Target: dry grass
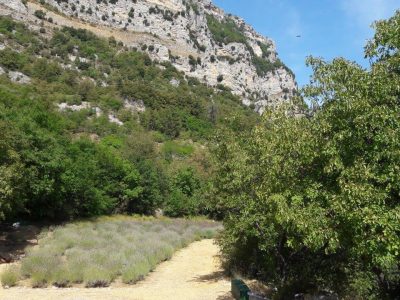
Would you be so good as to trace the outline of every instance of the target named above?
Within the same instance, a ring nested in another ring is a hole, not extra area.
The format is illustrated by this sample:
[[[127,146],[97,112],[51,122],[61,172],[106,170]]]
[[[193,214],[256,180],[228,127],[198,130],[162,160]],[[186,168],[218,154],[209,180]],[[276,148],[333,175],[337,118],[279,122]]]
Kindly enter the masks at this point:
[[[102,287],[110,285],[115,279],[120,278],[127,284],[132,284],[142,279],[161,262],[170,259],[175,251],[197,240],[214,237],[220,227],[218,223],[202,220],[162,219],[115,216],[117,217],[105,217],[92,221],[74,223],[56,228],[54,231],[42,234],[37,247],[28,250],[27,255],[21,262],[21,271],[15,274],[24,278],[29,278],[33,287],[43,287],[50,284],[60,287],[66,287],[83,282],[86,287]]]

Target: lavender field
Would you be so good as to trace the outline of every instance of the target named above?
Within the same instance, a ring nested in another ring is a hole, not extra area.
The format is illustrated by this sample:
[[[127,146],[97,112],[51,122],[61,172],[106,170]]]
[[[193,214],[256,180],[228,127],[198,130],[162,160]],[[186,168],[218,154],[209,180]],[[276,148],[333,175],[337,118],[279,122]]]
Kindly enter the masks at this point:
[[[114,280],[119,280],[126,284],[132,284],[142,279],[161,262],[170,259],[174,252],[197,240],[214,237],[221,227],[219,223],[203,220],[163,219],[116,216],[100,218],[94,221],[77,222],[58,227],[51,231],[43,232],[37,246],[27,251],[26,257],[22,260],[20,265],[9,269],[2,274],[2,283],[10,286],[15,284],[19,281],[25,285],[28,281],[32,287],[44,287],[48,285],[53,285],[59,287],[67,287],[77,284],[83,284],[87,287],[100,287],[109,286]]]

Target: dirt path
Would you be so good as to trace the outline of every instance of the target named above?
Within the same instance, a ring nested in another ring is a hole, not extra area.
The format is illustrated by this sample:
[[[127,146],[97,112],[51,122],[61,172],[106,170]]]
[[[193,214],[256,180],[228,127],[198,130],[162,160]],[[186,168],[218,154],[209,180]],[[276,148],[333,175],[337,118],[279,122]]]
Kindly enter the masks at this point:
[[[54,288],[40,289],[22,288],[18,287],[5,290],[0,287],[0,299],[5,300],[50,300],[54,299],[59,300],[84,300],[88,299],[105,300],[170,300],[211,300],[216,299],[220,300],[231,299],[229,291],[230,289],[230,284],[229,280],[223,277],[219,264],[218,255],[219,250],[212,240],[203,240],[192,244],[188,247],[177,252],[170,261],[165,262],[161,264],[143,281],[131,287],[114,287],[98,289],[73,288],[63,289]]]

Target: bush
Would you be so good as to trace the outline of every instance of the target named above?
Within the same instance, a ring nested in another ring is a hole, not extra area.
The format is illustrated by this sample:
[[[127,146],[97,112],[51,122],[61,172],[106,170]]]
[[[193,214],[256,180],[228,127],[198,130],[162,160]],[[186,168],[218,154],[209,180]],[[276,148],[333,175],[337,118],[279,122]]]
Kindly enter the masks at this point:
[[[166,142],[165,142],[162,148],[162,151],[167,159],[171,159],[174,156],[182,157],[186,157],[192,154],[194,150],[194,148],[192,145],[184,144],[173,141],[168,141]]]
[[[44,11],[40,10],[36,10],[34,13],[34,15],[38,18],[42,20],[45,20],[46,16],[46,13]]]
[[[32,65],[32,69],[31,72],[34,77],[51,82],[56,81],[62,74],[62,69],[59,65],[58,63],[50,62],[48,60],[44,59],[39,59]]]
[[[109,286],[112,280],[113,279],[111,273],[110,275],[110,271],[105,268],[95,266],[91,266],[84,270],[84,280],[86,283],[86,287],[90,288],[105,287]]]
[[[189,64],[192,66],[196,66],[197,64],[197,59],[196,59],[191,55],[189,55]]]
[[[143,261],[143,262],[136,264],[130,265],[124,268],[122,272],[122,281],[126,284],[133,284],[137,282],[138,281],[143,280],[146,275],[150,272],[151,268],[148,262],[147,261]]]
[[[62,268],[58,268],[54,273],[52,277],[52,285],[53,285],[60,288],[64,288],[71,287],[73,282],[78,283],[79,283],[83,281],[83,276],[79,279],[76,278],[74,273],[71,272],[71,270],[64,269]],[[70,275],[65,275],[67,274],[72,274]]]
[[[40,43],[35,34],[34,34],[22,23],[15,22],[11,17],[0,17],[0,33],[4,34],[9,38],[14,40],[18,43],[24,46],[32,45],[34,49]]]
[[[173,217],[192,216],[196,214],[195,208],[195,204],[193,203],[191,198],[184,193],[179,189],[174,189],[169,195],[164,206],[164,212],[166,216]]]
[[[5,49],[1,51],[0,52],[0,60],[2,65],[7,68],[11,70],[22,70],[22,69],[29,61],[29,60],[28,56],[24,53],[19,53],[8,48]]]
[[[264,76],[269,72],[273,72],[280,68],[284,69],[290,74],[294,77],[294,73],[284,64],[283,64],[281,60],[278,59],[274,62],[270,62],[269,60],[253,55],[252,61],[254,66],[256,67],[257,74],[260,76]]]
[[[0,276],[1,282],[3,287],[10,287],[15,286],[17,282],[19,279],[19,275],[18,270],[15,269],[15,267],[8,267],[8,268],[4,270],[1,274],[1,278]]]
[[[193,168],[184,168],[177,171],[173,178],[171,188],[172,190],[164,206],[164,213],[168,216],[173,217],[194,216],[199,214],[204,211],[203,203],[198,197],[204,197],[201,184],[201,180],[200,178]]]
[[[180,133],[183,128],[183,118],[182,114],[178,111],[173,109],[161,109],[157,111],[151,111],[148,121],[147,128],[152,130],[156,130],[172,138],[177,138],[180,134]]]
[[[269,49],[270,45],[268,43],[268,45],[261,42],[257,42],[257,43],[261,49],[262,51],[262,58],[266,59],[270,56],[271,52]]]
[[[235,42],[240,43],[247,44],[247,40],[245,36],[232,19],[228,18],[225,21],[221,22],[211,15],[206,15],[208,27],[213,36],[214,40],[218,43],[222,43],[227,44]]]

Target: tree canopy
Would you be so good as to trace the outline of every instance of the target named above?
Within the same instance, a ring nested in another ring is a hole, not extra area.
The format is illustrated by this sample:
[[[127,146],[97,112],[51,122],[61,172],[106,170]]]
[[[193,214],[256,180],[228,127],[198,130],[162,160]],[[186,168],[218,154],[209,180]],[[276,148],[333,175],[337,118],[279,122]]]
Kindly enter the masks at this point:
[[[311,113],[300,117],[293,113],[293,107],[285,107],[265,113],[262,121],[250,134],[234,135],[227,128],[218,135],[219,144],[214,151],[217,163],[214,185],[216,193],[215,206],[224,217],[225,229],[220,240],[226,262],[231,266],[263,279],[278,286],[277,298],[285,298],[294,293],[318,289],[332,290],[349,299],[394,299],[400,291],[400,74],[400,11],[393,18],[375,23],[376,33],[364,50],[371,63],[370,69],[365,69],[354,63],[341,58],[328,62],[322,59],[310,57],[308,61],[314,72],[311,82],[303,91],[303,96],[315,104]]]

